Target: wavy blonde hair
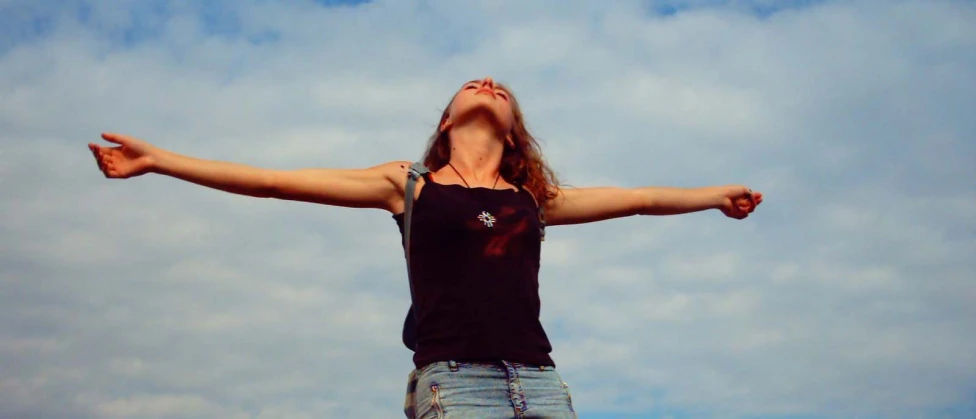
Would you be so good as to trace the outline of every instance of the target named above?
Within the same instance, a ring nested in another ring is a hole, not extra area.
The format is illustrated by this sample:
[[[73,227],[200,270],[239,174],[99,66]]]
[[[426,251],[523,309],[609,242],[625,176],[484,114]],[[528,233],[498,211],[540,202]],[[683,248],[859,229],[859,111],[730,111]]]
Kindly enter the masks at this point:
[[[559,185],[557,177],[545,160],[538,142],[529,132],[525,125],[524,118],[515,96],[507,87],[500,83],[495,85],[508,93],[513,114],[512,145],[506,142],[499,171],[502,177],[508,182],[531,193],[538,205],[543,206],[555,197]],[[449,163],[451,154],[450,140],[447,132],[440,129],[441,125],[448,117],[452,99],[443,112],[435,133],[431,136],[422,162],[432,171],[438,171]]]

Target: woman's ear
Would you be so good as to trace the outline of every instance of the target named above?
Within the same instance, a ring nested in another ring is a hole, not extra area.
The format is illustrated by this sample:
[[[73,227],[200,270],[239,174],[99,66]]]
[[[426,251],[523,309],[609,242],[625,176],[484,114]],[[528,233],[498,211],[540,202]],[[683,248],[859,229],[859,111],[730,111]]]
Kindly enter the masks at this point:
[[[449,115],[445,114],[442,118],[440,123],[439,126],[439,130],[441,133],[445,132],[451,127],[452,123],[452,122]]]
[[[514,141],[511,133],[510,133],[506,135],[506,145],[510,148],[514,149],[515,147]]]

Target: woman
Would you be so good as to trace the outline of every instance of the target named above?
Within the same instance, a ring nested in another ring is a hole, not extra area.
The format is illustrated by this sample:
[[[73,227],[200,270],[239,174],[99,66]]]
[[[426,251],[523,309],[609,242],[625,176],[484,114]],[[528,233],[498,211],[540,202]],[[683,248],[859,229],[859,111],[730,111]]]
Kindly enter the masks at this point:
[[[430,142],[423,164],[431,170],[416,181],[409,260],[415,311],[415,369],[410,375],[405,410],[409,418],[575,418],[568,387],[555,371],[550,344],[539,320],[538,275],[542,228],[546,225],[576,224],[634,215],[668,215],[715,209],[734,219],[745,219],[762,200],[762,195],[742,186],[694,188],[561,188],[542,157],[537,144],[527,130],[514,95],[489,77],[465,83],[450,101]],[[172,153],[131,137],[104,133],[102,138],[119,146],[111,148],[92,143],[88,144],[104,174],[110,178],[127,178],[153,172],[236,194],[389,211],[403,231],[406,183],[410,161],[396,161],[366,169],[346,170],[328,169],[268,170],[231,163],[201,160]]]

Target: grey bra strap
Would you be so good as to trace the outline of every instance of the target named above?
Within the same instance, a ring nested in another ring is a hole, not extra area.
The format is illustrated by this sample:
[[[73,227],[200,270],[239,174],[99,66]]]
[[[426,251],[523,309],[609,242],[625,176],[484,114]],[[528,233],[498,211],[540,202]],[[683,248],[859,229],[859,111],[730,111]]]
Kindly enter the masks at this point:
[[[408,171],[408,177],[405,189],[404,204],[404,249],[407,266],[408,278],[410,282],[411,300],[413,300],[413,283],[410,271],[410,253],[411,225],[413,208],[415,197],[416,185],[419,178],[429,173],[429,169],[421,162],[416,162],[411,165]]]
[[[420,162],[416,162],[411,165],[408,171],[408,177],[405,189],[404,204],[404,243],[409,273],[410,236],[413,206],[415,198],[416,185],[419,178],[429,173],[429,169]]]
[[[410,245],[412,218],[413,209],[415,198],[416,185],[419,178],[429,173],[429,169],[421,163],[418,162],[411,165],[408,171],[408,176],[405,188],[404,203],[404,228],[403,241],[411,301],[411,306],[404,321],[402,337],[403,342],[406,347],[411,350],[416,351],[416,309],[414,303],[416,294],[410,267]]]

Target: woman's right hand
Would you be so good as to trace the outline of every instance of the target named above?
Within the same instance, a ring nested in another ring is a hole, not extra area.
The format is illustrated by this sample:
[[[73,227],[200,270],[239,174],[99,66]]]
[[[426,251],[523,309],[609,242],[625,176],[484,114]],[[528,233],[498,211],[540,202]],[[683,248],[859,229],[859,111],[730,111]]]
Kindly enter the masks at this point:
[[[93,143],[88,144],[100,169],[107,178],[130,178],[150,172],[168,176],[192,183],[223,191],[247,196],[299,201],[346,207],[387,209],[393,213],[402,212],[404,190],[409,162],[395,161],[365,169],[323,169],[271,170],[235,163],[189,157],[155,147],[148,143],[125,135],[105,133],[102,138],[119,146],[108,147]]]
[[[135,138],[119,134],[103,133],[102,139],[120,145],[116,147],[107,147],[93,143],[89,143],[89,147],[95,158],[99,168],[107,178],[127,178],[142,175],[152,170],[154,156],[159,150],[148,143]]]

